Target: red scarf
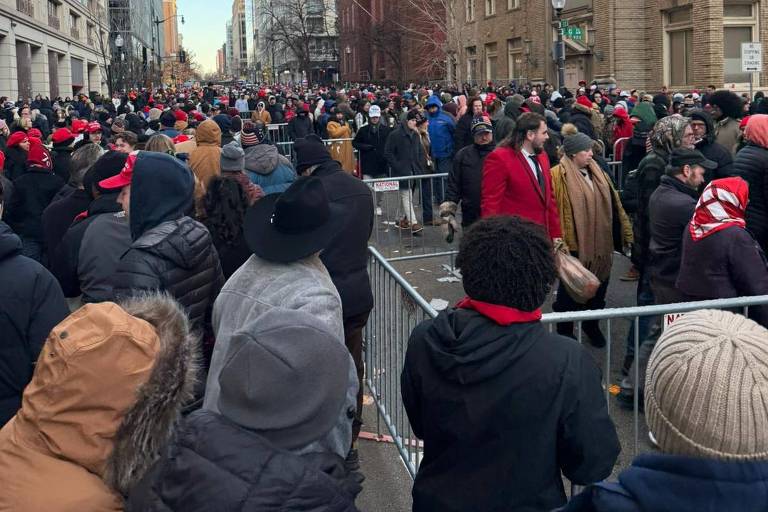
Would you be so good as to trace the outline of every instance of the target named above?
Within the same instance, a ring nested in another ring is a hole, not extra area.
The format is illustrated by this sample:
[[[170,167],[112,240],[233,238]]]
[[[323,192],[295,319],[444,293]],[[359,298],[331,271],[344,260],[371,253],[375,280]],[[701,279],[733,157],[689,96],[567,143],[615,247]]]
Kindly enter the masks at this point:
[[[456,304],[457,308],[473,310],[501,325],[507,325],[537,321],[541,319],[542,315],[540,308],[533,311],[528,312],[505,306],[484,302],[465,297]]]
[[[689,231],[694,241],[699,241],[716,232],[734,226],[745,227],[745,211],[747,206],[749,193],[748,185],[740,176],[715,180],[708,184],[701,196],[696,207],[693,218],[689,224]]]

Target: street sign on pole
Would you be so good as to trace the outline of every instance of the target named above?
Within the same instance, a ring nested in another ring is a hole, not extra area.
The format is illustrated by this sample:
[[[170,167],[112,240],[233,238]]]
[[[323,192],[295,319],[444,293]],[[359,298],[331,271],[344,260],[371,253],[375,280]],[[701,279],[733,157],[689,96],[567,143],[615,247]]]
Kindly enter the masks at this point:
[[[742,72],[761,72],[762,68],[762,52],[761,43],[750,43],[741,43],[741,58]]]

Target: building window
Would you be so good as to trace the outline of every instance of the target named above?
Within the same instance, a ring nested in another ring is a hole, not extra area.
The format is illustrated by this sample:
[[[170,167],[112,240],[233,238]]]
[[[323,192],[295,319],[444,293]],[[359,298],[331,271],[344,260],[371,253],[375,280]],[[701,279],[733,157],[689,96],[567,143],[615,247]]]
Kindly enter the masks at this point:
[[[665,17],[666,25],[666,47],[667,64],[666,73],[669,79],[668,81],[671,86],[681,86],[690,85],[693,81],[693,31],[691,23],[691,9],[687,8],[667,12]]]
[[[477,71],[477,52],[475,47],[468,47],[466,51],[467,55],[467,80],[470,81],[477,79],[478,74]]]
[[[498,77],[497,69],[498,67],[498,62],[497,43],[485,44],[485,59],[486,79],[489,81],[495,81]]]
[[[485,14],[486,16],[490,16],[495,15],[495,0],[485,0]]]
[[[75,12],[70,11],[70,30],[71,36],[75,39],[80,39],[79,26],[79,17]]]
[[[516,9],[520,7],[520,5],[519,0],[507,0],[507,9],[510,10]]]
[[[724,4],[723,35],[724,65],[724,84],[748,84],[753,78],[752,73],[742,73],[741,68],[741,43],[757,42],[757,19],[755,14],[758,9],[754,8],[752,4],[732,3],[726,0]]]
[[[465,17],[467,22],[475,21],[475,0],[465,0]]]
[[[521,38],[515,38],[507,41],[508,55],[508,79],[511,81],[520,79],[522,76],[522,63],[523,57],[522,46],[522,42]]]

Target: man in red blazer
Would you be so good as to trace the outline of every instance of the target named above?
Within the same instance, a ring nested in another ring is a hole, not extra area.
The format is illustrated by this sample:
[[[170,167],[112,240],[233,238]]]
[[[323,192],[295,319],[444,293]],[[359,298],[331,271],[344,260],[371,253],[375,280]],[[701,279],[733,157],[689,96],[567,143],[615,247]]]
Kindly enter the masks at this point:
[[[528,219],[544,227],[551,239],[556,240],[562,236],[557,205],[553,192],[548,158],[543,148],[548,136],[545,118],[537,113],[524,113],[519,118],[511,136],[503,141],[499,145],[486,159],[483,165],[481,192],[481,218],[496,215],[517,215]]]

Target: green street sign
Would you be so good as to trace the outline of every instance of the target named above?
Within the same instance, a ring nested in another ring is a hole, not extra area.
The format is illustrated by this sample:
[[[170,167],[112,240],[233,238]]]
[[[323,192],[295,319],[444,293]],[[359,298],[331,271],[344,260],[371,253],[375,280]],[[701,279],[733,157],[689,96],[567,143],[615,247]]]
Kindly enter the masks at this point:
[[[569,27],[567,30],[567,34],[569,38],[574,39],[581,40],[583,36],[583,30],[577,27]]]
[[[564,29],[568,27],[568,22],[566,19],[562,19],[560,22],[560,28]]]

